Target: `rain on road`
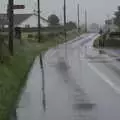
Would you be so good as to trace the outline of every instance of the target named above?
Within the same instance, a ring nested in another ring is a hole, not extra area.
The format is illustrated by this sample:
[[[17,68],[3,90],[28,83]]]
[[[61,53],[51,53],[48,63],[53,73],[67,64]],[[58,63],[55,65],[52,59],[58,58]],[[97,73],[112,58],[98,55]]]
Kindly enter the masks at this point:
[[[23,93],[19,106],[17,110],[18,120],[76,120],[119,120],[120,116],[119,112],[120,110],[120,103],[119,105],[120,97],[120,74],[119,76],[120,64],[115,59],[105,54],[99,54],[99,51],[93,48],[92,47],[93,40],[99,35],[94,34],[86,34],[79,37],[72,41],[67,43],[67,56],[65,53],[65,44],[59,46],[48,51],[44,56],[43,61],[44,59],[45,82],[46,104],[47,107],[46,112],[43,111],[42,106],[42,92],[41,90],[42,86],[41,69],[40,71],[39,57],[37,57],[35,61],[32,69],[28,77],[27,85]]]

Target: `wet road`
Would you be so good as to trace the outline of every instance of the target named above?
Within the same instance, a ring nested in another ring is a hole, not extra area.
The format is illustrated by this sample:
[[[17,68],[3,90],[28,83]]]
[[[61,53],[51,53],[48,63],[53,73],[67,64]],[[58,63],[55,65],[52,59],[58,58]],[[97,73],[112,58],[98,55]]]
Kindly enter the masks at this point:
[[[77,38],[72,41],[67,43],[67,45],[59,45],[57,48],[49,50],[45,55],[44,58],[45,84],[45,88],[47,108],[45,113],[42,108],[42,90],[41,92],[42,84],[41,73],[39,61],[39,57],[36,59],[30,74],[29,74],[27,86],[22,95],[19,107],[17,110],[18,116],[18,120],[76,120],[119,120],[120,118],[120,71],[120,64],[114,58],[109,56],[105,54],[99,54],[98,50],[92,48],[92,44],[97,35],[93,34],[84,34],[81,38]],[[65,52],[65,48],[67,48],[67,52]]]

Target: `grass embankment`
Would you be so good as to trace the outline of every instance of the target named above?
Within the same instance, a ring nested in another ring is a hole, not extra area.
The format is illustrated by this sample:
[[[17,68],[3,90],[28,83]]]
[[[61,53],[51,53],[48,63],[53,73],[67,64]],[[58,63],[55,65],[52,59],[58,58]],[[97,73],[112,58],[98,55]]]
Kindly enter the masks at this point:
[[[43,36],[42,41],[43,42],[39,44],[33,40],[35,38],[31,38],[27,39],[28,38],[24,36],[24,40],[22,45],[16,44],[15,43],[15,47],[14,51],[15,51],[13,58],[8,56],[4,58],[4,64],[0,64],[0,120],[8,120],[10,119],[10,115],[15,104],[18,101],[21,89],[25,86],[26,80],[26,78],[25,78],[35,57],[42,51],[48,50],[50,48],[56,45],[56,40],[59,40],[59,44],[60,43],[64,42],[63,37],[64,39],[63,35],[54,36],[54,37],[50,36]],[[70,38],[74,38],[77,34],[76,32],[73,32],[68,35],[70,40]]]

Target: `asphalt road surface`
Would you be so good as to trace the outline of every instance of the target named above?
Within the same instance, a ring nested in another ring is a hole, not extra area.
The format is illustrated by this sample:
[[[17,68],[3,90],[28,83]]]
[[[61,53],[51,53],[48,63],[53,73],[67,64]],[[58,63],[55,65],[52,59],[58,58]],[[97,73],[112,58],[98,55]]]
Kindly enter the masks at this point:
[[[23,94],[17,110],[18,120],[120,120],[120,64],[113,55],[112,57],[106,54],[100,54],[99,50],[94,49],[92,46],[94,39],[99,35],[95,34],[85,34],[81,36],[66,44],[60,45],[55,48],[50,50],[45,54],[43,59],[44,61],[45,83],[46,105],[46,112],[44,112],[42,105],[42,90],[41,92],[42,84],[42,77],[39,61],[39,57],[36,58],[35,62],[31,71],[28,77],[27,87],[23,90]]]

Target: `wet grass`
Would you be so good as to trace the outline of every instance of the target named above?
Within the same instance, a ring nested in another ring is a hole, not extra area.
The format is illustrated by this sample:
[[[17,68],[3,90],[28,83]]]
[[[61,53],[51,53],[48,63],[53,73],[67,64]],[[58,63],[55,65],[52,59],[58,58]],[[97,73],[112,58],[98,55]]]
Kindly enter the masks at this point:
[[[4,64],[0,64],[0,120],[9,120],[12,110],[19,99],[19,96],[21,92],[21,90],[25,85],[26,84],[26,80],[27,74],[34,60],[34,59],[41,51],[45,51],[52,47],[56,45],[56,40],[59,40],[59,43],[64,43],[63,36],[61,36],[56,38],[55,37],[45,41],[44,42],[39,44],[36,42],[32,42],[25,40],[24,44],[20,45],[18,45],[16,44],[14,51],[15,49],[15,52],[13,57],[6,57],[5,60]],[[69,39],[75,38],[74,37],[78,34],[73,35],[74,33],[69,35]]]
[[[102,41],[102,37],[101,36],[99,37],[94,41],[93,46],[93,47],[98,48],[100,47],[100,42]]]
[[[9,115],[11,112],[14,105],[18,99],[18,96],[22,87],[24,86],[26,81],[25,82],[25,77],[29,68],[29,67],[33,61],[35,56],[41,51],[47,49],[47,46],[41,46],[41,44],[38,48],[38,46],[34,44],[35,45],[31,44],[33,45],[25,45],[19,48],[15,54],[14,57],[11,58],[6,62],[4,64],[0,65],[0,120],[9,120]]]

